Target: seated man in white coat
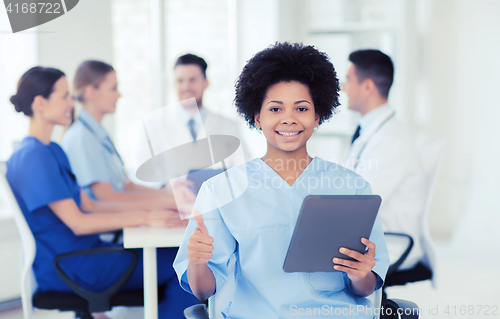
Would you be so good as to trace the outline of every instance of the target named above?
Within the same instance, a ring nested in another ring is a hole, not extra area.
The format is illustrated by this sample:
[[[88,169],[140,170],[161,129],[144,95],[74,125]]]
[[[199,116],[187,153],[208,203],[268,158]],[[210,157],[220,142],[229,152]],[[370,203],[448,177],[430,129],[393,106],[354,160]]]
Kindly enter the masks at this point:
[[[379,214],[384,232],[406,233],[414,239],[414,245],[407,259],[399,268],[399,270],[413,268],[423,256],[421,241],[421,215],[424,209],[424,176],[418,153],[411,134],[405,125],[395,116],[395,112],[387,103],[389,91],[393,81],[394,68],[390,57],[377,50],[360,50],[351,53],[349,57],[351,64],[346,77],[346,81],[342,88],[348,96],[348,109],[361,113],[361,117],[346,158],[346,166],[364,177],[371,185],[374,194],[378,194],[383,198]],[[407,245],[407,240],[386,236],[391,263],[396,262],[404,251]]]
[[[174,69],[175,80],[174,85],[178,96],[179,102],[155,110],[144,116],[132,135],[141,137],[136,139],[131,143],[134,171],[141,183],[153,187],[165,184],[166,181],[177,183],[177,178],[184,179],[189,172],[208,168],[218,170],[244,163],[248,158],[248,154],[240,138],[237,122],[214,113],[205,108],[203,104],[203,95],[209,84],[206,74],[207,64],[204,59],[192,54],[186,54],[177,59]],[[146,130],[149,146],[144,146],[144,139],[142,135]],[[151,154],[155,155],[155,160],[150,161]]]

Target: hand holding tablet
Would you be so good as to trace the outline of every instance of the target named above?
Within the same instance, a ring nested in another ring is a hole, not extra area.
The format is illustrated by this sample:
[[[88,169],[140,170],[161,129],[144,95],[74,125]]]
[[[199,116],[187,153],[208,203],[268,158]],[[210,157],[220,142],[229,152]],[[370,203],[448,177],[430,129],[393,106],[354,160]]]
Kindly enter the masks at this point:
[[[333,258],[334,268],[336,270],[343,271],[347,273],[349,277],[352,281],[356,281],[361,280],[367,276],[372,270],[375,265],[375,248],[376,248],[374,243],[365,238],[361,238],[361,242],[367,247],[367,251],[363,254],[359,253],[359,252],[342,247],[339,250],[339,252],[356,260],[355,261],[338,258],[337,257]]]

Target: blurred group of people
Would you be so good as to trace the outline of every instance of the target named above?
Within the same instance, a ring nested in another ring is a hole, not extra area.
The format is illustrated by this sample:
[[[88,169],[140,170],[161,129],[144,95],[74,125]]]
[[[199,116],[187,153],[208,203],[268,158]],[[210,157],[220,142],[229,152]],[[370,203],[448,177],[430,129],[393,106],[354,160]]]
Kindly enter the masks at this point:
[[[56,274],[52,261],[56,255],[70,251],[120,245],[102,240],[98,234],[131,226],[154,226],[175,227],[189,224],[179,214],[191,215],[192,204],[201,212],[205,201],[217,201],[218,176],[202,188],[197,200],[188,181],[155,189],[133,183],[127,177],[122,158],[101,122],[104,116],[115,112],[120,95],[116,72],[110,64],[90,59],[79,65],[74,77],[71,91],[65,73],[55,68],[33,67],[22,76],[11,100],[17,111],[29,116],[30,126],[28,136],[18,144],[7,164],[7,179],[36,240],[37,253],[33,267],[40,291],[71,291]],[[275,193],[247,193],[249,200],[238,199],[233,206],[225,206],[233,215],[221,208],[213,219],[224,220],[224,225],[212,225],[200,218],[190,221],[184,244],[178,253],[177,248],[161,248],[158,253],[158,283],[166,284],[167,296],[160,305],[160,318],[182,317],[183,309],[211,296],[227,274],[223,265],[237,249],[246,281],[240,281],[242,292],[233,302],[231,313],[242,314],[249,310],[252,318],[268,313],[282,315],[279,298],[257,289],[267,286],[258,279],[280,283],[288,277],[273,265],[257,263],[273,254],[274,248],[250,246],[264,239],[264,245],[282,247],[287,242],[257,230],[266,225],[275,230],[278,224],[271,222],[246,229],[241,223],[252,225],[255,221],[251,215],[276,214],[282,218],[297,207]],[[343,88],[349,99],[349,109],[362,115],[346,156],[346,167],[350,173],[361,175],[370,184],[372,192],[383,197],[378,217],[383,231],[405,233],[413,237],[415,244],[402,269],[414,268],[423,255],[420,243],[421,224],[419,220],[424,208],[423,172],[412,136],[387,102],[394,75],[394,67],[390,57],[377,50],[358,50],[349,55],[350,65]],[[274,164],[278,159],[311,160],[305,147],[313,129],[329,118],[338,103],[339,82],[328,58],[314,48],[297,44],[280,43],[259,53],[245,66],[236,86],[236,108],[250,126],[259,129],[267,139],[267,154],[261,159],[290,185],[305,171],[277,170]],[[174,68],[176,89],[181,102],[172,114],[177,126],[168,134],[193,141],[212,134],[239,136],[237,123],[212,112],[204,106],[203,95],[209,84],[206,74],[207,64],[204,59],[191,53],[178,58]],[[369,295],[383,283],[389,260],[384,254],[384,241],[378,228],[370,240],[366,239],[368,259],[355,258],[365,271],[340,261],[333,261],[344,273],[343,277],[318,278],[318,283],[339,280],[348,284],[351,293],[361,296]],[[127,265],[127,256],[100,254],[67,261],[66,267],[72,278],[86,287],[97,290],[107,288]],[[133,274],[123,289],[143,288],[142,251],[137,251],[141,257]],[[55,125],[69,126],[60,145],[51,141],[51,134]],[[401,255],[400,245],[386,238],[391,263]],[[247,298],[258,300],[261,310],[250,310],[240,303]],[[329,303],[312,293],[301,300]],[[292,293],[284,291],[286,285],[271,291],[293,299]],[[78,117],[73,120],[74,100],[82,105]],[[195,98],[196,107],[194,111],[181,101]],[[242,210],[239,219],[232,219],[238,202]],[[369,194],[369,189],[353,190],[353,194]],[[239,232],[254,229],[256,234],[242,236]],[[324,194],[338,194],[339,190],[325,189]],[[337,290],[332,290],[339,299],[347,301]],[[372,239],[377,245],[377,258],[372,245]],[[302,277],[294,283],[300,288]],[[91,265],[100,265],[97,273]],[[176,274],[173,266],[176,255]]]

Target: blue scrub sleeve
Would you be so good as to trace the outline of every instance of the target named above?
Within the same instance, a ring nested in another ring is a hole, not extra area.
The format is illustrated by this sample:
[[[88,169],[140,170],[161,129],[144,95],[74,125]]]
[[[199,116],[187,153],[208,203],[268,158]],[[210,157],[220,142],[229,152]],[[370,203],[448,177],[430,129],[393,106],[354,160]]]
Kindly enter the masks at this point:
[[[213,246],[212,257],[207,265],[213,272],[216,282],[216,290],[218,292],[227,280],[228,274],[228,266],[230,258],[235,252],[236,248],[236,241],[225,224],[218,208],[208,211],[204,207],[218,207],[214,193],[206,181],[202,185],[197,197],[194,208],[199,210],[202,214],[203,219],[210,236],[214,238]],[[180,284],[184,290],[192,293],[187,277],[187,267],[189,262],[187,258],[187,244],[193,231],[197,228],[197,224],[194,218],[190,218],[181,246],[179,248],[174,264],[174,268],[177,274]]]
[[[381,224],[379,216],[377,214],[370,236],[369,240],[375,244],[376,248],[375,265],[372,270],[377,276],[377,283],[375,289],[376,290],[380,289],[383,286],[386,274],[390,264],[388,250],[386,244],[383,230]],[[372,195],[371,187],[367,182],[366,185],[357,195]],[[355,293],[351,289],[351,281],[348,276],[347,273],[343,273],[344,277],[344,281],[349,291],[353,294]]]
[[[39,152],[33,152],[27,163],[18,163],[18,165],[22,165],[22,169],[17,170],[17,174],[15,180],[17,193],[24,202],[29,212],[32,212],[39,208],[46,206],[51,203],[64,199],[73,198],[69,187],[63,178],[61,170],[65,170],[67,168],[60,167],[54,155],[49,150],[44,150]]]
[[[83,127],[81,123],[75,122],[75,127],[71,127],[65,135],[62,144],[71,164],[73,170],[78,180],[79,186],[83,188],[87,187],[94,183],[101,182],[108,182],[108,169],[101,153],[103,147],[97,139]]]

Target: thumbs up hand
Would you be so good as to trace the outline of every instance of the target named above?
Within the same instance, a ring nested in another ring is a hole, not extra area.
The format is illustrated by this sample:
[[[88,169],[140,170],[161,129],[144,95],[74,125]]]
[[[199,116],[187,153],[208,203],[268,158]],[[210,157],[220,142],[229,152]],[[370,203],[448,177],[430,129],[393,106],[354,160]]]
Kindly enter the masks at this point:
[[[213,238],[209,235],[208,230],[204,224],[202,216],[198,210],[194,210],[193,215],[197,224],[197,227],[192,234],[188,242],[187,247],[188,250],[187,255],[189,262],[195,264],[206,264],[212,256],[213,246]]]

